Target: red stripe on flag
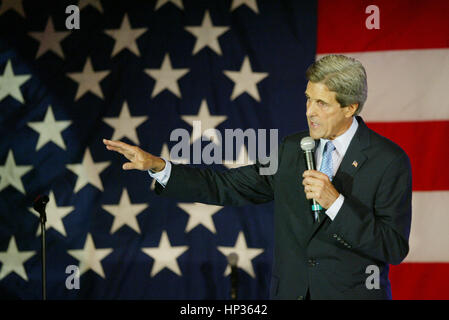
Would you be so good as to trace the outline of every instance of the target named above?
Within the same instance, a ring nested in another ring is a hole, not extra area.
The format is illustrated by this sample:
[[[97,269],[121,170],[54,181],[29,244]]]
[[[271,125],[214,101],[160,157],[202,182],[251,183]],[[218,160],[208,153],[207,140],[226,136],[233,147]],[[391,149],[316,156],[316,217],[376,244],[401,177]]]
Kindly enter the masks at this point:
[[[318,0],[318,22],[317,53],[355,52],[390,50],[438,48],[449,48],[449,1],[443,0],[422,1],[418,0],[398,0],[394,1],[388,0],[360,1],[348,0]],[[367,29],[366,22],[371,13],[364,13],[369,5],[376,5],[379,9],[379,29]]]
[[[367,126],[376,132],[398,144],[408,155],[411,161],[413,186],[413,191],[426,191],[449,190],[449,170],[437,170],[441,166],[449,163],[449,151],[447,137],[449,137],[449,121],[426,121],[424,122],[367,122]]]
[[[394,300],[425,300],[429,299],[442,300],[449,300],[449,263],[403,263],[396,266],[391,266],[390,273],[389,275],[392,288],[392,295]]]

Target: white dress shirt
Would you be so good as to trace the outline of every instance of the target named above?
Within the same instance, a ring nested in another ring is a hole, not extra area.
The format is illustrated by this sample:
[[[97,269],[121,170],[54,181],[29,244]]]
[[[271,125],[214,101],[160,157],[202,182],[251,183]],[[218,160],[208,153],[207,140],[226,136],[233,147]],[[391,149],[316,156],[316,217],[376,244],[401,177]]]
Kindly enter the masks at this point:
[[[353,116],[353,121],[349,129],[339,136],[334,139],[333,142],[335,149],[332,153],[333,177],[335,175],[348,148],[351,141],[358,127],[358,121]],[[171,162],[166,160],[165,158],[162,158],[166,164],[163,170],[155,173],[148,170],[149,175],[157,181],[164,187],[167,185],[171,172]],[[338,198],[334,202],[325,212],[331,220],[334,220],[344,202],[344,196],[340,194]],[[326,139],[320,139],[320,142],[315,152],[316,168],[320,168],[322,159],[324,146],[328,140]]]

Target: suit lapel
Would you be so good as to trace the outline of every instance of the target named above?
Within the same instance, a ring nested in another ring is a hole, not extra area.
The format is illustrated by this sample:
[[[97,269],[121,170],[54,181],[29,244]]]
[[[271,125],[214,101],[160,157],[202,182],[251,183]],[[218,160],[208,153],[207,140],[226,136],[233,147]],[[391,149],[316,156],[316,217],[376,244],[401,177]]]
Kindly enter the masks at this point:
[[[365,149],[369,146],[369,132],[367,127],[362,118],[357,116],[359,126],[349,146],[333,180],[333,184],[337,190],[343,194],[348,194],[349,196],[352,192],[353,179],[357,172],[363,165],[367,158],[363,151]]]

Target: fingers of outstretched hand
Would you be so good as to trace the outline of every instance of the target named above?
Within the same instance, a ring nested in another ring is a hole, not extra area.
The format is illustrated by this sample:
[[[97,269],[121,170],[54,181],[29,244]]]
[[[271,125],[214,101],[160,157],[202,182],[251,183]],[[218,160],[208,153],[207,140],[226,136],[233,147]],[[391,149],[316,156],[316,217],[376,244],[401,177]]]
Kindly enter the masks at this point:
[[[135,153],[135,147],[129,145],[125,143],[118,141],[114,141],[103,139],[104,144],[105,144],[107,149],[113,151],[115,151],[124,155],[127,157],[133,156]]]
[[[131,162],[126,162],[128,163],[124,163],[122,166],[122,169],[125,170],[129,170],[136,169],[136,164],[135,164]]]
[[[134,169],[143,170],[144,164],[144,159],[146,153],[139,148],[135,146],[129,145],[120,141],[103,139],[103,142],[108,150],[115,151],[121,154],[127,158],[130,162],[125,163],[121,166],[123,170],[130,170]]]
[[[128,159],[130,160],[132,158],[132,154],[131,153],[126,151],[122,149],[117,147],[107,146],[106,147],[107,149],[113,151],[117,152],[123,155]]]
[[[133,151],[135,147],[125,143],[121,141],[103,139],[103,143],[108,147],[118,148],[129,152]]]

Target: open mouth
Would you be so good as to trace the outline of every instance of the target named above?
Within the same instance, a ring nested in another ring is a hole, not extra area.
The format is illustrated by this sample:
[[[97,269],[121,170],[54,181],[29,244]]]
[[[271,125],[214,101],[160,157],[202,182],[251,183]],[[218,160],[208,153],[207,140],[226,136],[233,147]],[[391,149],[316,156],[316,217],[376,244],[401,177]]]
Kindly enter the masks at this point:
[[[315,122],[311,121],[310,120],[310,125],[312,128],[316,128],[319,127],[319,124]]]

